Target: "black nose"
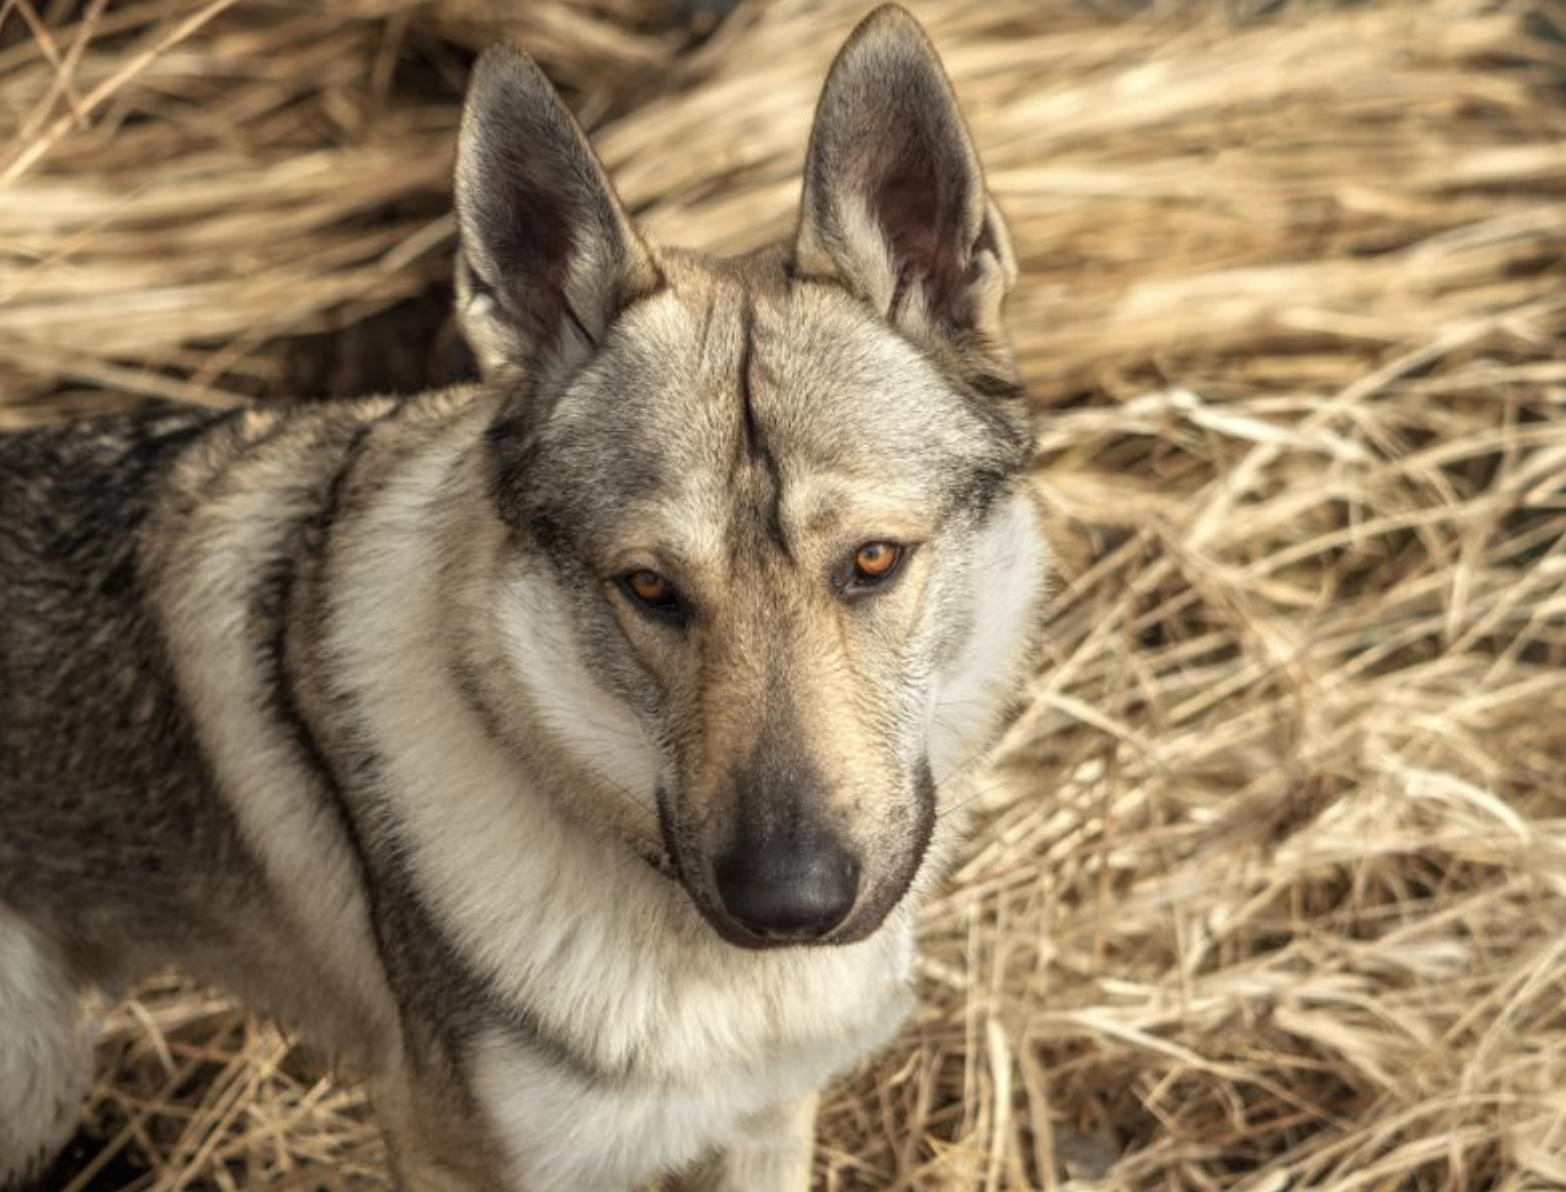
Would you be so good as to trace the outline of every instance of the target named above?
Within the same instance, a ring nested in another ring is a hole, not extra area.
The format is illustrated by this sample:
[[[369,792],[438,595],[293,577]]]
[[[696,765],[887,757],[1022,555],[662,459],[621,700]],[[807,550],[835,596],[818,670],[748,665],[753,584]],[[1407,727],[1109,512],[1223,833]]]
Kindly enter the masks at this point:
[[[860,870],[857,861],[833,839],[823,836],[807,841],[773,841],[763,845],[734,847],[718,861],[715,874],[720,897],[728,914],[749,932],[772,941],[810,941],[827,935],[847,917],[854,903]]]

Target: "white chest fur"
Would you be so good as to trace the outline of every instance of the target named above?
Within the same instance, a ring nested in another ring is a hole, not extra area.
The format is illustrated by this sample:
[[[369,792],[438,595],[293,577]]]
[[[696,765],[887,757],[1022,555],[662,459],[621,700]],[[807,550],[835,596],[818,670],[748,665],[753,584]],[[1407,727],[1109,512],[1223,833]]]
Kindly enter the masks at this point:
[[[881,1005],[875,1018],[850,1036],[782,1042],[744,1062],[722,1061],[702,1067],[702,1056],[690,1055],[692,1071],[679,1080],[650,1079],[635,1067],[614,1079],[587,1078],[498,1033],[481,1041],[473,1053],[474,1088],[509,1161],[512,1186],[535,1192],[627,1192],[660,1175],[679,1170],[729,1142],[747,1118],[816,1091],[832,1076],[887,1040],[905,1014],[912,997],[900,992]]]

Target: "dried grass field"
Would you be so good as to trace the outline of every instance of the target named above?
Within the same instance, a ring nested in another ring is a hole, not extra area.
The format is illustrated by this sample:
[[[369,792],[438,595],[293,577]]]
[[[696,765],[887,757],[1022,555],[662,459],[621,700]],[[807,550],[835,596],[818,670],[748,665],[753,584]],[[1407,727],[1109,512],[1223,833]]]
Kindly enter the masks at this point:
[[[1064,573],[1031,704],[986,787],[963,864],[925,915],[920,1011],[892,1049],[833,1091],[823,1113],[817,1188],[857,1192],[1060,1189],[1130,1192],[1509,1192],[1566,1187],[1566,53],[1562,8],[1542,0],[1372,0],[1366,3],[1092,5],[1064,0],[913,0],[954,76],[1023,261],[1012,326],[1039,415],[1040,479],[1054,502]],[[656,237],[738,251],[789,231],[811,104],[833,45],[866,7],[858,0],[749,0],[706,37],[638,0],[3,0],[0,4],[0,427],[153,399],[203,403],[425,387],[463,367],[444,315],[452,238],[447,177],[461,85],[475,47],[514,36],[569,90],[625,195]],[[111,1011],[87,1127],[49,1192],[291,1192],[384,1187],[381,1146],[360,1096],[277,1030],[170,976]]]

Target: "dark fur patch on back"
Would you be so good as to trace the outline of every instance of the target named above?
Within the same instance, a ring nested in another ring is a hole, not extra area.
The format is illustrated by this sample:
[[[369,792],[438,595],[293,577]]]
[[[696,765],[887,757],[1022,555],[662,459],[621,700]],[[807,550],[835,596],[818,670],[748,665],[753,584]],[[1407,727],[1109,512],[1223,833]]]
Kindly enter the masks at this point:
[[[212,778],[179,694],[163,636],[146,601],[140,555],[144,528],[171,467],[187,448],[225,423],[231,414],[181,410],[99,420],[0,437],[0,899],[23,910],[86,902],[114,907],[118,930],[154,940],[174,925],[187,936],[223,929],[191,909],[192,888],[205,882],[243,884],[250,866],[235,826],[213,791]],[[134,908],[121,897],[127,882],[138,888]],[[71,851],[50,846],[63,835],[78,843]],[[215,886],[199,904],[223,901]]]

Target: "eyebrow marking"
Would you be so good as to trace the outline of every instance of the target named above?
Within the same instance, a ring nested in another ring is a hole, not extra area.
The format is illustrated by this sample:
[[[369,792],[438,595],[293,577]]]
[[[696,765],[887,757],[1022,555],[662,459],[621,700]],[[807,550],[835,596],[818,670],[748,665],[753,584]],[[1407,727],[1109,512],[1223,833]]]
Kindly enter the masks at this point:
[[[741,339],[737,381],[741,417],[739,458],[736,467],[746,458],[766,480],[759,490],[759,501],[764,507],[763,525],[768,537],[786,557],[792,557],[782,525],[780,504],[782,489],[779,470],[767,444],[755,407],[755,371],[760,367],[756,355],[756,312],[753,298],[747,294],[743,299],[740,314],[740,331]]]
[[[755,330],[755,312],[752,300],[747,295],[741,310],[741,347],[738,368],[738,385],[742,416],[742,428],[746,453],[755,458],[764,458],[765,450],[760,429],[754,412],[754,392],[752,372],[755,366],[754,334]]]

